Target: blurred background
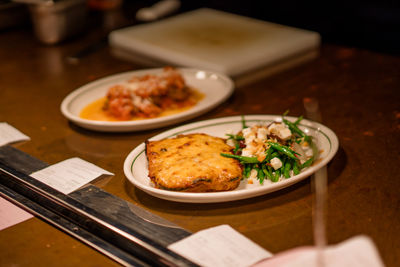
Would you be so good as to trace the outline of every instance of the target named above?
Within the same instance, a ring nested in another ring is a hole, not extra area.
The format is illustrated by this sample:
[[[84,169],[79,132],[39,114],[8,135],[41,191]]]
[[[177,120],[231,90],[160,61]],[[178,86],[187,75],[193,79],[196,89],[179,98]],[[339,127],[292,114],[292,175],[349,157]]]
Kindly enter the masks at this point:
[[[178,9],[165,16],[169,16],[203,7],[207,7],[277,23],[315,31],[321,34],[323,42],[335,43],[365,48],[385,53],[399,54],[400,48],[400,1],[377,0],[357,1],[295,1],[291,0],[273,1],[206,0],[202,1],[182,0]],[[0,0],[0,32],[12,30],[18,27],[31,27],[40,38],[40,31],[50,32],[50,24],[55,22],[44,21],[43,17],[56,14],[60,16],[68,12],[76,13],[73,16],[79,16],[79,10],[85,10],[85,22],[77,25],[78,29],[70,29],[71,33],[86,33],[96,30],[101,26],[105,31],[141,22],[136,19],[136,12],[142,8],[152,6],[160,1],[154,1],[134,0],[130,1],[116,0],[59,0],[52,4],[53,1],[39,0],[17,0],[18,3],[7,0]],[[43,41],[47,43],[55,43],[68,38],[60,38],[56,41]],[[73,28],[71,24],[67,27]],[[78,21],[75,17],[74,22]]]
[[[295,1],[291,0],[275,1],[240,1],[236,0],[228,1],[220,1],[200,1],[202,5],[263,20],[315,31],[321,34],[323,42],[339,43],[345,45],[361,47],[377,50],[390,53],[399,53],[400,49],[400,1],[375,0],[357,1]],[[195,1],[182,1],[182,9],[190,9],[198,7],[200,5],[195,6]]]

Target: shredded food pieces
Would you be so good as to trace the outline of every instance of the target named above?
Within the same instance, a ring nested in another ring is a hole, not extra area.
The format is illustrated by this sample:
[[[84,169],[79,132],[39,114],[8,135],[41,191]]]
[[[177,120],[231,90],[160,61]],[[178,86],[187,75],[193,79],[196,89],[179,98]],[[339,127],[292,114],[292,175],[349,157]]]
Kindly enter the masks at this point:
[[[129,120],[133,117],[152,118],[158,116],[163,110],[192,106],[197,102],[193,95],[193,91],[187,86],[183,77],[177,69],[170,67],[165,67],[162,73],[157,75],[149,74],[138,77],[134,77],[125,83],[112,86],[108,91],[103,109],[110,115],[121,120]]]

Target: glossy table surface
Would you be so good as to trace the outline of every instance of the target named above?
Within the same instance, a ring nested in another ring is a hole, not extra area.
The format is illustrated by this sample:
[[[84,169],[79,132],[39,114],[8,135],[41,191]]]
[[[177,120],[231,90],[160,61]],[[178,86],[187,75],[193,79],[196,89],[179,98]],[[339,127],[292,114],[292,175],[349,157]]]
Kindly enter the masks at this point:
[[[51,164],[73,157],[80,157],[114,173],[114,177],[97,186],[113,194],[134,203],[193,232],[217,225],[227,224],[271,252],[275,253],[295,247],[313,244],[312,217],[312,203],[313,197],[310,178],[287,188],[270,194],[244,200],[212,204],[188,204],[171,202],[153,197],[137,189],[125,178],[122,167],[125,158],[131,150],[148,138],[175,126],[139,132],[123,133],[102,133],[83,129],[67,121],[60,112],[60,105],[65,96],[77,88],[96,79],[121,72],[146,68],[139,64],[123,61],[113,57],[106,46],[73,64],[66,62],[65,57],[75,52],[92,41],[90,35],[53,46],[40,44],[29,29],[17,29],[0,32],[0,121],[7,122],[29,136],[32,140],[12,145],[39,159]],[[400,98],[400,58],[392,55],[355,48],[322,43],[320,55],[316,60],[238,88],[228,100],[213,110],[188,122],[241,114],[280,114],[289,108],[292,116],[305,114],[303,103],[304,98],[316,98],[319,103],[324,124],[337,134],[340,144],[338,152],[328,166],[328,194],[327,231],[329,244],[335,244],[361,233],[372,238],[387,266],[396,266],[400,261]],[[0,266],[104,266],[117,264],[105,256],[37,218],[32,219],[0,231]]]

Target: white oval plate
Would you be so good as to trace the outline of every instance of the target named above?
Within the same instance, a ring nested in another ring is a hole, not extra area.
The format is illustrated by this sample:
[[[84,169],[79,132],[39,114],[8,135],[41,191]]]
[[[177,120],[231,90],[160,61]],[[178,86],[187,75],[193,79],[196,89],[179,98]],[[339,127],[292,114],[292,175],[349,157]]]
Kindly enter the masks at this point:
[[[246,180],[242,181],[237,189],[232,191],[197,193],[169,191],[155,188],[148,176],[148,162],[145,153],[145,144],[143,143],[130,152],[124,163],[124,172],[129,181],[142,190],[156,197],[179,202],[198,203],[205,203],[222,202],[243,199],[257,196],[272,192],[289,186],[303,180],[328,163],[336,153],[339,145],[337,137],[333,131],[321,124],[303,119],[299,127],[309,135],[316,137],[318,147],[320,151],[320,157],[313,166],[303,170],[299,175],[273,183],[269,180],[264,181],[264,185],[260,185],[257,181],[253,184],[248,184]],[[242,120],[241,116],[235,116],[196,122],[169,130],[153,137],[149,140],[158,140],[175,136],[179,134],[200,133],[205,133],[214,136],[226,138],[225,134],[229,129],[236,133],[242,129]],[[245,120],[247,125],[251,125],[259,123],[269,123],[273,121],[281,121],[281,115],[246,115]],[[295,117],[285,117],[290,120],[295,121]]]
[[[139,76],[147,74],[157,74],[163,72],[161,67],[156,69],[149,69],[127,72],[106,77],[87,84],[77,89],[71,93],[62,101],[61,108],[61,112],[66,118],[80,126],[89,129],[99,131],[116,132],[137,131],[157,128],[177,123],[200,115],[212,109],[227,99],[232,93],[234,89],[234,83],[228,76],[215,72],[196,69],[180,68],[179,69],[187,84],[204,94],[204,98],[193,107],[185,111],[175,114],[167,116],[142,120],[128,121],[99,121],[84,119],[79,117],[81,110],[89,104],[98,99],[105,96],[110,86],[123,82],[129,79],[133,76]]]

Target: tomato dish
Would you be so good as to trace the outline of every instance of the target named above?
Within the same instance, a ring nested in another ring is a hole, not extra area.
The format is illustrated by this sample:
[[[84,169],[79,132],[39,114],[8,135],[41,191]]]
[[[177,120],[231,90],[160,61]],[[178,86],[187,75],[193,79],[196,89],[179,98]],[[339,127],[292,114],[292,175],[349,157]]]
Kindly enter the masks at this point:
[[[80,114],[81,118],[94,120],[117,121],[123,121],[152,118],[164,116],[180,112],[192,107],[202,99],[203,95],[195,89],[187,85],[181,73],[176,69],[172,67],[164,67],[163,71],[158,74],[148,74],[141,76],[135,76],[125,82],[114,85],[109,88],[106,95],[85,107]]]

